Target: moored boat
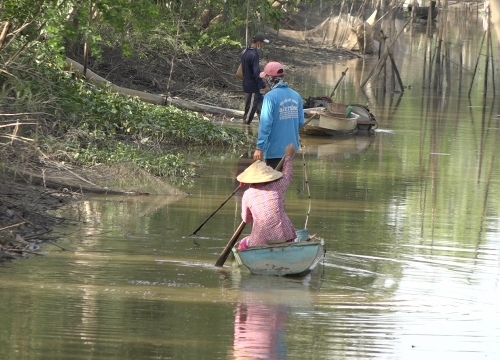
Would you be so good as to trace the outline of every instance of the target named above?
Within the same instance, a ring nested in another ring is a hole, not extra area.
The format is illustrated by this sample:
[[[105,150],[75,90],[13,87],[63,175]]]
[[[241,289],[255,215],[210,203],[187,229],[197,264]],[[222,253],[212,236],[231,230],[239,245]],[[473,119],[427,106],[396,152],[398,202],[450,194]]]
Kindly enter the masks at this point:
[[[282,276],[287,275],[305,275],[315,268],[324,255],[325,251],[323,239],[312,239],[312,240],[272,244],[253,247],[243,250],[238,250],[235,246],[232,250],[238,264],[244,266],[250,270],[253,274]]]
[[[358,123],[357,116],[352,112],[349,117],[345,117],[345,115],[338,113],[333,113],[326,109],[316,109],[308,113],[309,116],[314,116],[301,130],[301,132],[307,135],[325,135],[346,134],[350,134],[356,132]]]
[[[359,132],[370,133],[377,127],[377,122],[375,117],[366,106],[358,104],[352,104],[348,105],[332,102],[330,98],[325,97],[309,98],[304,102],[305,106],[304,113],[309,119],[300,131],[307,135],[326,135],[349,134],[354,134]]]

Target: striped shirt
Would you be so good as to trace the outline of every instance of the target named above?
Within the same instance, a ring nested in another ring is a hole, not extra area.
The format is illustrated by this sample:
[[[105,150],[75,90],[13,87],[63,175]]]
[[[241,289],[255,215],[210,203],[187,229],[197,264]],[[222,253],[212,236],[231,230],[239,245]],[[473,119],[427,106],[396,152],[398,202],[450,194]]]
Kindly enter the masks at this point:
[[[293,166],[292,156],[286,155],[283,168],[283,175],[280,179],[270,182],[259,184],[253,184],[244,193],[242,199],[242,218],[245,223],[253,222],[251,234],[242,240],[248,247],[255,246],[264,245],[272,241],[287,241],[296,238],[295,230],[292,223],[286,214],[285,209],[285,192],[291,181],[293,173]]]

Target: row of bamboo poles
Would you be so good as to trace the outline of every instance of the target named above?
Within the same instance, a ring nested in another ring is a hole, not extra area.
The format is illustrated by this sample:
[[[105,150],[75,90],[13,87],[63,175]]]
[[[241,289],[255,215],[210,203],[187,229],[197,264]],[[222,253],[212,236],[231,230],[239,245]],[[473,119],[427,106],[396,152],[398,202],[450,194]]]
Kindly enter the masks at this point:
[[[452,80],[452,66],[458,67],[459,86],[461,92],[464,68],[463,55],[463,44],[459,44],[457,54],[451,54],[452,42],[447,40],[453,34],[448,34],[448,29],[446,25],[449,20],[450,11],[454,11],[454,18],[467,27],[473,26],[478,18],[478,4],[472,5],[464,3],[450,8],[446,0],[438,13],[436,22],[443,25],[438,27],[434,35],[436,26],[431,20],[427,20],[425,42],[423,46],[423,69],[422,74],[425,86],[434,89],[439,93],[450,90],[450,84]],[[380,33],[381,39],[378,62],[361,82],[360,85],[363,89],[369,82],[377,88],[390,92],[403,93],[405,88],[394,58],[394,46],[405,29],[409,27],[410,39],[413,34],[416,13],[412,12],[411,16],[405,21],[401,29],[397,32],[393,31],[391,22],[388,21],[387,36],[382,29]],[[480,61],[484,61],[485,74],[484,79],[484,93],[488,93],[488,81],[491,77],[493,86],[492,94],[495,95],[493,47],[492,38],[491,13],[486,13],[485,29],[474,68],[468,94],[470,98]],[[398,7],[394,7],[389,11],[399,11]],[[396,14],[389,14],[388,18],[393,18]],[[412,53],[411,47],[408,53]],[[455,60],[451,59],[453,55]]]

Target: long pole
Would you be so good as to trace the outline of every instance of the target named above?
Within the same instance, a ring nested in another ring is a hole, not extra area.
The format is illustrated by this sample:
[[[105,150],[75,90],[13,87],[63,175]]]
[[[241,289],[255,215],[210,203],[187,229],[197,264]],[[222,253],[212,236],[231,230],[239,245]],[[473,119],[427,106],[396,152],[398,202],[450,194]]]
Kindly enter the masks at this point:
[[[227,203],[230,199],[240,188],[244,186],[243,182],[242,184],[241,182],[240,184],[225,201],[208,217],[193,233],[188,236],[191,236],[196,235],[196,234],[215,214],[216,213],[221,209],[223,205]]]
[[[333,96],[337,88],[342,80],[346,74],[348,70],[348,68],[346,68],[346,70],[342,72],[342,76],[341,77],[336,84],[333,90],[330,95],[330,99]]]

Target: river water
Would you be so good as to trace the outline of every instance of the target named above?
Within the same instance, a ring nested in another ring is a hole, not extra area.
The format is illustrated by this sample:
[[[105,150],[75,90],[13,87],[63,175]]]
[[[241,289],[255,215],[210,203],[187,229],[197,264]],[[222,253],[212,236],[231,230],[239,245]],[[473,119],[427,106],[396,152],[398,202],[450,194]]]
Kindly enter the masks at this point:
[[[191,194],[186,197],[151,196],[135,197],[93,197],[59,212],[74,221],[58,230],[62,240],[42,247],[47,255],[5,264],[0,269],[0,359],[428,359],[494,359],[500,357],[500,223],[499,104],[494,102],[493,76],[486,74],[485,56],[476,61],[483,33],[481,19],[470,22],[460,37],[450,32],[443,69],[428,75],[427,49],[431,55],[436,45],[420,31],[402,33],[401,55],[396,59],[405,92],[372,82],[361,91],[360,84],[377,60],[351,59],[289,75],[290,84],[306,96],[329,94],[344,69],[349,68],[334,96],[341,101],[368,105],[380,124],[373,136],[312,137],[302,136],[303,151],[294,158],[294,179],[287,193],[287,212],[298,229],[306,226],[325,240],[327,252],[319,267],[304,279],[255,276],[227,261],[223,269],[213,265],[240,222],[240,193],[233,197],[193,236],[189,236],[235,189],[234,173],[248,165],[248,159],[234,154],[208,155],[202,177],[184,190]],[[498,59],[495,36],[493,52]],[[495,62],[494,79],[499,78]],[[476,62],[478,70],[472,82]]]

